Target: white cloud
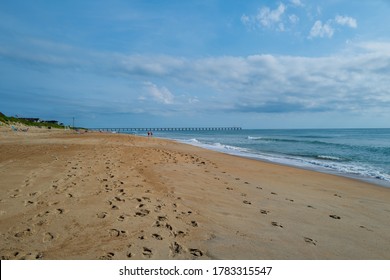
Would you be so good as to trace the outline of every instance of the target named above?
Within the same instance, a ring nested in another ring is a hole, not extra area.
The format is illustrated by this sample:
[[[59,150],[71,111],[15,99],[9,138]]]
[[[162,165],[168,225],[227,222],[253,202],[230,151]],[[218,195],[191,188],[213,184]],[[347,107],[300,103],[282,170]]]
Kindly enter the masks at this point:
[[[274,9],[269,8],[271,7],[266,6],[259,9],[257,13],[251,15],[243,14],[240,19],[242,23],[247,27],[253,30],[260,28],[268,29],[285,32],[291,30],[291,26],[297,24],[300,19],[297,15],[292,13],[288,13],[288,8],[295,7],[303,7],[303,4],[299,0],[291,1],[292,5],[281,3]]]
[[[145,85],[148,95],[151,96],[154,101],[164,104],[173,104],[174,102],[174,95],[165,87],[158,88],[160,87],[158,87],[154,84],[150,82],[146,82]],[[142,96],[138,99],[142,100],[146,100],[148,99],[144,97],[146,96]]]
[[[347,16],[343,16],[337,15],[335,18],[335,22],[338,24],[343,26],[347,26],[353,28],[357,28],[357,20],[354,18]]]
[[[303,3],[299,0],[290,0],[291,3],[296,6],[303,6]]]
[[[366,51],[370,52],[381,53],[385,55],[390,56],[390,42],[361,42],[363,43],[359,43],[355,46]]]
[[[336,25],[346,26],[352,28],[357,28],[357,20],[351,17],[347,16],[341,16],[337,15],[334,19],[329,19],[326,23],[322,23],[322,21],[321,20],[317,20],[312,27],[310,31],[309,38],[313,38],[318,37],[322,38],[326,37],[328,38],[332,38],[335,32],[335,25],[338,24]]]
[[[286,7],[282,2],[276,9],[272,10],[268,7],[265,7],[260,10],[256,17],[258,21],[262,26],[266,27],[270,27],[277,23],[279,23],[286,9]]]
[[[330,22],[323,24],[322,23],[320,20],[317,20],[314,24],[310,31],[310,35],[309,38],[322,37],[320,38],[326,37],[330,38],[333,36],[334,32],[334,30],[330,23]]]
[[[261,28],[266,28],[273,29],[284,32],[284,31],[288,30],[288,26],[285,24],[291,23],[295,23],[300,19],[295,15],[286,15],[287,7],[285,4],[281,3],[274,9],[269,8],[271,7],[263,7],[259,10],[257,14],[248,16],[249,15],[243,14],[241,17],[241,22],[246,26],[252,29]],[[287,17],[290,21],[288,23]]]

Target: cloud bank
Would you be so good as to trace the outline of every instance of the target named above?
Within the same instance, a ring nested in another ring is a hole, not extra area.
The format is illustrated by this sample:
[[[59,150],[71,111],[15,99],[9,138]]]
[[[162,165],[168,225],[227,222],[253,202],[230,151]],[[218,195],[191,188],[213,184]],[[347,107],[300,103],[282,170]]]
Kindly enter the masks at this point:
[[[74,72],[77,68],[77,75],[86,78],[84,92],[93,91],[95,97],[100,96],[93,103],[95,108],[100,106],[106,109],[111,103],[113,107],[140,107],[144,113],[150,106],[156,114],[170,111],[206,111],[272,113],[289,112],[318,112],[341,111],[355,112],[371,109],[382,111],[386,110],[390,104],[390,43],[367,42],[350,46],[349,55],[343,53],[322,57],[283,56],[264,54],[245,56],[222,56],[198,58],[180,58],[172,56],[128,55],[113,53],[80,53],[78,49],[72,48],[65,49],[60,52],[54,46],[52,51],[48,48],[43,48],[42,53],[18,55],[17,49],[1,48],[0,55],[5,61],[13,61],[24,64],[26,68],[47,72],[68,71]],[[67,95],[71,99],[80,99],[80,93]],[[325,32],[323,36],[327,36],[322,23],[316,32]],[[96,80],[104,81],[97,92]],[[88,85],[88,76],[92,76],[94,82]],[[74,57],[65,63],[63,57]],[[87,99],[88,94],[81,93]]]

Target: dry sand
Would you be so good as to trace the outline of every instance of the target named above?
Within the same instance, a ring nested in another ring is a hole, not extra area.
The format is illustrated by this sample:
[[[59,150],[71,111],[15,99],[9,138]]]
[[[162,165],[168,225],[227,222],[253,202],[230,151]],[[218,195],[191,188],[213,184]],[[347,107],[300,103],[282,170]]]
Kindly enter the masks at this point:
[[[13,132],[8,128],[0,127],[0,255],[2,259],[246,259],[390,259],[390,189],[346,178],[231,156],[165,140],[126,135],[95,133],[75,134],[71,132],[31,128],[28,132]]]

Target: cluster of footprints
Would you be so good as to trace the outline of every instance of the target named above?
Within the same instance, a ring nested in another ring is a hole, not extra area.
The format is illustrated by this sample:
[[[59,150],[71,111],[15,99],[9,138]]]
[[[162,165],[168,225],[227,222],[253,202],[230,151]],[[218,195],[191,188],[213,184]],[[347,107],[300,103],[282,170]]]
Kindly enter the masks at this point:
[[[95,218],[104,220],[111,219],[111,225],[118,225],[114,228],[107,229],[107,236],[112,239],[117,239],[123,241],[126,250],[125,255],[122,249],[109,251],[98,258],[103,259],[123,258],[123,254],[126,258],[132,258],[136,259],[145,258],[163,257],[176,258],[199,258],[205,254],[199,249],[185,246],[186,237],[190,235],[192,230],[198,228],[198,223],[193,217],[193,212],[180,204],[180,198],[176,198],[172,195],[166,195],[161,198],[151,198],[152,191],[146,188],[142,185],[138,184],[133,188],[146,191],[143,196],[134,196],[134,190],[131,195],[127,195],[126,191],[122,188],[118,189],[119,194],[111,199],[107,202],[109,209],[106,211],[97,213]],[[168,257],[166,252],[169,252]],[[156,248],[153,247],[157,244]]]
[[[318,241],[306,236],[303,236],[303,241],[308,244],[316,246],[318,243]],[[247,198],[247,194],[243,193],[239,194],[243,198],[242,203],[245,205],[252,206],[252,202],[248,199]],[[279,222],[270,220],[270,224],[271,226],[277,228],[282,229],[285,227]],[[259,211],[261,215],[272,215],[271,211],[266,209],[260,209]],[[335,214],[330,214],[329,217],[336,220],[340,220],[342,218],[341,217]],[[296,202],[293,199],[289,198],[285,198],[286,203],[292,203]],[[236,189],[230,186],[225,188],[228,191],[233,191]],[[269,195],[272,196],[278,196],[278,194],[274,192],[270,192]],[[367,228],[364,226],[360,226],[360,228],[365,229],[368,231],[372,231],[373,230]],[[260,191],[264,191],[262,187],[258,186],[255,188]],[[333,196],[338,198],[342,198],[343,197],[338,194],[334,194]],[[311,205],[307,205],[307,207],[312,209],[316,209],[317,208]],[[242,180],[239,178],[235,178],[236,182]],[[244,184],[249,185],[250,183],[248,182],[244,182]]]
[[[211,162],[188,155],[185,154],[186,162],[191,162],[205,168],[205,172],[210,173],[210,166],[214,168],[214,169],[218,169],[217,165]],[[248,194],[240,192],[240,196],[242,197],[242,203],[249,207],[255,206],[255,203],[252,204],[252,200],[248,199]],[[318,243],[318,241],[310,237],[302,236],[302,239],[305,243],[316,246]],[[223,181],[223,177],[229,176],[233,176],[226,173],[228,172],[219,172],[215,173],[214,179],[219,181]],[[270,226],[279,229],[284,229],[284,225],[277,221],[273,221],[271,217]],[[266,215],[273,216],[270,210],[264,209],[260,209],[259,211],[261,215]],[[242,182],[240,177],[235,177],[234,180],[244,185],[252,185],[248,181]],[[340,220],[342,218],[339,216],[334,214],[330,214],[329,217],[336,220]],[[285,198],[286,203],[295,203],[294,199],[289,198]],[[235,191],[235,188],[227,185],[226,190],[229,191]],[[270,191],[269,195],[277,197],[279,195],[275,192]],[[255,188],[260,191],[264,191],[262,187],[258,186]],[[317,209],[311,205],[310,205],[305,206],[312,209]],[[334,197],[343,198],[338,194],[334,194]],[[242,190],[242,188],[238,185],[237,190]],[[361,228],[370,230],[363,226],[359,226]],[[180,246],[173,246],[173,248],[180,248]],[[174,157],[175,162],[177,162],[176,157]],[[168,158],[172,158],[171,154]],[[227,182],[224,184],[228,184]]]
[[[105,201],[105,208],[93,213],[92,222],[96,225],[100,225],[102,241],[104,252],[94,257],[102,259],[122,259],[126,258],[137,259],[162,259],[166,258],[189,259],[208,258],[205,251],[187,240],[198,231],[206,230],[198,224],[196,211],[185,206],[181,199],[170,192],[158,192],[148,182],[143,170],[149,167],[138,159],[148,157],[141,149],[139,153],[132,151],[133,158],[128,158],[124,161],[111,159],[108,155],[121,158],[122,152],[119,147],[112,146],[107,155],[96,151],[95,157],[87,158],[82,154],[65,161],[65,170],[61,173],[62,177],[52,179],[45,194],[34,188],[38,176],[32,171],[25,180],[24,185],[10,193],[9,199],[17,201],[21,206],[30,208],[33,215],[24,217],[19,227],[11,229],[7,238],[14,239],[28,244],[30,237],[40,234],[42,244],[51,244],[61,238],[61,231],[47,230],[47,226],[54,220],[63,219],[73,211],[69,205],[80,207],[76,202],[84,196],[96,196],[101,201]],[[195,156],[176,153],[170,153],[159,149],[155,149],[162,157],[153,159],[154,164],[165,163],[169,162],[175,164],[179,161],[195,165],[210,173],[210,166],[217,168],[215,164]],[[8,250],[0,255],[2,259],[45,259],[45,252],[40,250],[30,251],[16,249]],[[256,207],[246,193],[242,193],[243,188],[227,186],[225,190],[238,194],[244,207]],[[278,230],[282,230],[286,227],[279,222],[272,219],[272,211],[260,207],[259,214],[270,218],[270,226]],[[96,188],[92,190],[86,190],[82,188],[83,182],[95,182]],[[319,243],[311,237],[302,236],[303,242],[314,246]],[[232,176],[224,172],[218,171],[215,175],[214,179],[219,181],[223,180],[223,176]],[[104,162],[104,170],[97,170],[93,162]],[[330,212],[329,217],[336,222],[342,218]],[[242,182],[240,178],[233,178],[240,184],[254,186],[247,182]],[[294,203],[294,199],[284,198],[285,203]],[[70,204],[61,205],[64,197]],[[274,192],[269,192],[268,196],[279,196]],[[256,190],[266,192],[262,187],[257,186]],[[363,226],[359,227],[368,231],[373,231]],[[315,210],[315,206],[307,205],[307,207]],[[335,194],[336,199],[340,199],[341,195]]]
[[[196,213],[184,206],[180,198],[175,197],[173,193],[161,192],[157,193],[153,187],[147,182],[147,177],[142,171],[148,167],[149,162],[144,164],[141,159],[146,157],[144,150],[135,148],[132,152],[127,153],[128,157],[122,160],[124,153],[121,146],[112,145],[106,153],[96,150],[93,156],[80,152],[59,161],[57,157],[52,166],[59,167],[61,171],[55,178],[48,176],[46,181],[39,176],[40,172],[29,172],[21,187],[12,191],[9,196],[9,200],[20,202],[24,207],[28,207],[28,215],[23,215],[23,219],[7,233],[7,238],[22,244],[19,248],[2,248],[1,259],[44,259],[48,257],[45,250],[51,246],[65,241],[70,237],[64,237],[70,229],[74,229],[74,236],[79,235],[76,229],[84,223],[86,234],[93,234],[93,229],[89,229],[85,222],[77,220],[77,215],[83,215],[89,225],[88,211],[83,211],[82,200],[92,197],[104,204],[104,208],[92,215],[91,226],[101,228],[95,235],[103,240],[97,247],[95,241],[91,245],[96,252],[95,257],[88,253],[87,258],[106,259],[121,259],[130,258],[134,259],[153,258],[161,259],[168,258],[189,259],[206,258],[204,251],[187,241],[193,231],[199,229],[199,224],[196,220]],[[176,162],[176,157],[160,150],[162,156],[155,163]],[[60,228],[50,227],[51,224],[60,220],[64,223]],[[41,184],[47,185],[46,191],[42,191]],[[95,188],[84,188],[86,184],[91,185]],[[39,243],[32,246],[32,241]]]
[[[22,204],[25,207],[20,218],[18,218],[18,224],[10,228],[7,234],[3,234],[6,240],[11,240],[21,245],[11,249],[7,248],[2,249],[1,259],[45,259],[45,249],[58,239],[61,234],[61,229],[56,232],[49,226],[55,221],[62,220],[65,215],[69,212],[66,208],[62,206],[60,201],[64,198],[71,201],[75,198],[73,191],[78,188],[75,178],[82,179],[90,176],[82,171],[82,161],[83,155],[80,153],[69,159],[64,159],[61,161],[56,157],[47,152],[53,160],[50,164],[37,162],[26,174],[19,188],[13,190],[9,196],[14,205]],[[59,176],[56,172],[57,178],[50,177],[50,172],[51,168],[59,168],[61,171]],[[46,154],[43,150],[41,154]]]
[[[121,259],[125,258],[134,259],[164,259],[168,258],[187,259],[194,259],[206,257],[204,252],[200,249],[187,244],[186,239],[191,236],[191,232],[198,229],[199,225],[196,219],[196,214],[181,203],[181,197],[176,197],[173,193],[159,192],[155,191],[153,187],[149,185],[142,173],[148,166],[142,166],[142,161],[136,162],[137,170],[133,175],[136,179],[130,185],[119,180],[115,180],[116,176],[107,168],[107,176],[101,179],[106,194],[111,195],[106,204],[107,208],[103,211],[96,213],[96,219],[106,222],[112,227],[106,229],[107,240],[113,244],[112,249],[107,250],[99,259]],[[154,159],[156,163],[169,161],[176,162],[175,157],[164,153],[160,160]],[[144,152],[143,157],[147,159],[148,154]]]

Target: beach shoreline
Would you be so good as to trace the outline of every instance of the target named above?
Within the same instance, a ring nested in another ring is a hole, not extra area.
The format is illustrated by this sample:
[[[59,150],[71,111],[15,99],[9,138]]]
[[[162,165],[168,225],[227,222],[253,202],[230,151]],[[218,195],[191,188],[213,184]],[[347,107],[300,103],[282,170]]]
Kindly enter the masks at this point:
[[[1,186],[0,201],[1,259],[239,259],[390,259],[389,231],[390,192],[388,188],[345,177],[216,152],[169,140],[130,135],[92,132],[77,135],[73,131],[41,130],[17,133],[0,128],[0,166]]]
[[[365,162],[356,160],[356,152],[361,153],[361,151],[351,151],[352,153],[347,156],[335,155],[335,151],[327,150],[323,150],[319,147],[313,151],[313,147],[297,147],[302,153],[291,151],[287,152],[284,147],[279,147],[281,150],[277,153],[269,151],[269,146],[273,143],[267,142],[270,137],[265,135],[271,135],[278,131],[282,136],[275,135],[270,141],[289,142],[299,142],[301,138],[307,139],[309,135],[317,134],[319,130],[295,130],[306,132],[294,139],[297,134],[292,134],[288,132],[292,130],[252,130],[240,135],[241,139],[236,137],[233,141],[231,136],[227,134],[229,140],[223,135],[216,134],[214,139],[210,135],[206,136],[193,134],[185,137],[179,134],[174,134],[169,136],[161,137],[163,139],[171,139],[186,144],[228,154],[256,160],[304,169],[329,174],[360,180],[368,183],[390,188],[390,178],[384,168],[386,163],[384,162],[379,166],[375,166],[380,159],[376,159],[377,162],[372,161],[376,154],[371,155],[369,160]],[[332,144],[331,137],[322,132],[314,137],[316,143]],[[244,138],[255,139],[254,142],[242,142],[242,137],[248,134],[263,135],[254,137],[248,136]],[[342,129],[340,130],[331,130],[333,132],[344,133],[350,130]],[[263,143],[262,147],[250,146],[256,142]],[[368,131],[360,131],[364,135]],[[367,143],[359,143],[362,145],[367,145]],[[317,139],[322,138],[322,143]],[[339,142],[339,147],[343,145]],[[317,157],[314,153],[319,153]],[[319,155],[322,153],[327,155]],[[311,143],[312,139],[308,141]],[[198,137],[202,140],[197,139]]]

